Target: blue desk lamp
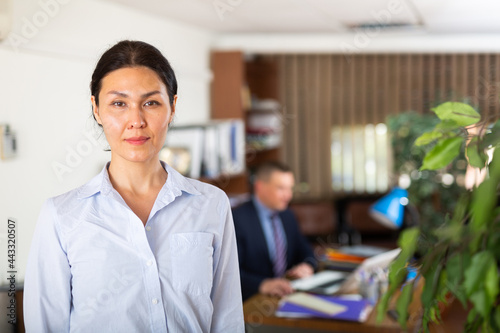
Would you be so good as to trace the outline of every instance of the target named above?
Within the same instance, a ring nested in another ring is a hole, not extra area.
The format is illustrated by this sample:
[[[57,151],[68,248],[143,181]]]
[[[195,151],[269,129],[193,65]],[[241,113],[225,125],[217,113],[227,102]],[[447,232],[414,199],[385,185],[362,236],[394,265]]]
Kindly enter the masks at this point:
[[[408,191],[399,187],[395,187],[388,194],[381,198],[370,207],[370,215],[379,223],[391,229],[399,229],[403,226],[405,206],[408,206]]]

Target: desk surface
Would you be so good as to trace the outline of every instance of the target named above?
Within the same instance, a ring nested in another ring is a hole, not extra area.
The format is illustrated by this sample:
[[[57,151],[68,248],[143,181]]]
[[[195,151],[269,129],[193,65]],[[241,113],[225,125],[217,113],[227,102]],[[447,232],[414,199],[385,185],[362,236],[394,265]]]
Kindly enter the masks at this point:
[[[244,309],[245,323],[250,326],[265,325],[304,329],[312,329],[336,332],[358,332],[362,333],[369,332],[377,332],[398,333],[402,331],[397,322],[387,317],[380,324],[376,324],[376,308],[372,311],[368,318],[364,323],[316,318],[300,318],[302,319],[277,317],[274,314],[277,307],[279,299],[277,298],[260,295],[256,295],[248,299],[244,304]]]
[[[369,332],[394,333],[403,331],[397,322],[386,316],[380,324],[376,324],[376,318],[377,312],[375,307],[364,323],[314,318],[300,318],[302,319],[277,317],[274,314],[278,304],[279,298],[260,295],[256,295],[245,301],[243,306],[246,326],[256,328],[262,325],[269,326],[276,326],[301,330],[314,330],[334,332],[355,332],[364,333]],[[443,321],[440,325],[434,324],[430,325],[430,332],[461,332],[467,315],[467,311],[463,309],[458,301],[454,301],[449,307],[443,315]],[[420,321],[420,304],[418,298],[412,302],[411,308],[411,313],[408,323],[409,328],[408,332],[413,332],[415,327]]]

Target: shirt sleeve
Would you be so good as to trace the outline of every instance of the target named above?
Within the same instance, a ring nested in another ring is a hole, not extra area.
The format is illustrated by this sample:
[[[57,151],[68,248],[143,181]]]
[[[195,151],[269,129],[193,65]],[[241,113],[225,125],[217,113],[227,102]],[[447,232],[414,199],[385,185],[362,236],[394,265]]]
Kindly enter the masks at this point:
[[[37,222],[28,260],[24,284],[24,316],[26,332],[34,332],[38,333],[49,332],[69,332],[69,327],[71,300],[71,275],[70,268],[64,247],[52,198],[45,202]]]
[[[220,245],[214,249],[214,275],[211,296],[214,308],[212,321],[211,332],[244,332],[244,326],[241,291],[238,260],[234,225],[228,199],[225,196],[223,220],[223,229],[221,233]]]

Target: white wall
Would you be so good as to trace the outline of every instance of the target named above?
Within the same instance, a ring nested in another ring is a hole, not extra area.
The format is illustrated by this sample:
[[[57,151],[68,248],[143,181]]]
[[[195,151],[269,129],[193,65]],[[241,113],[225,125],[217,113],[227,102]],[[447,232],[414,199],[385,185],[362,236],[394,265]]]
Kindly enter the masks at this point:
[[[17,257],[18,279],[22,280],[35,224],[41,205],[46,198],[67,191],[84,183],[101,170],[102,166],[109,158],[108,153],[103,152],[104,142],[96,143],[98,133],[91,116],[89,84],[93,68],[100,54],[117,41],[123,39],[140,39],[157,46],[170,61],[176,73],[179,85],[179,99],[175,123],[180,124],[206,121],[209,117],[209,86],[210,82],[209,53],[213,36],[204,31],[105,2],[90,0],[15,0],[14,5],[14,23],[11,38],[0,42],[0,123],[8,123],[17,134],[18,156],[10,160],[0,160],[0,279],[7,272],[7,263],[5,237],[8,216],[17,220]],[[53,163],[67,164],[73,161],[72,171],[58,176],[53,169]],[[69,152],[80,150],[84,155],[80,161]],[[41,28],[33,29],[28,27],[37,21]],[[44,24],[44,12],[52,14]],[[52,3],[44,11],[41,3]]]

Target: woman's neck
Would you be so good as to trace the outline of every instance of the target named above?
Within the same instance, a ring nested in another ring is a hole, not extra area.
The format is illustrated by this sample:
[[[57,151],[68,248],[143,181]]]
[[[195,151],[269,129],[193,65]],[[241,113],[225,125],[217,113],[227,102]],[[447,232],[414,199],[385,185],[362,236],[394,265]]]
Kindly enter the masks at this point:
[[[167,173],[161,164],[158,159],[144,162],[132,162],[118,158],[113,159],[112,156],[108,171],[111,183],[118,192],[125,191],[132,194],[140,195],[146,193],[150,193],[151,190],[161,188],[164,184],[167,178]]]

